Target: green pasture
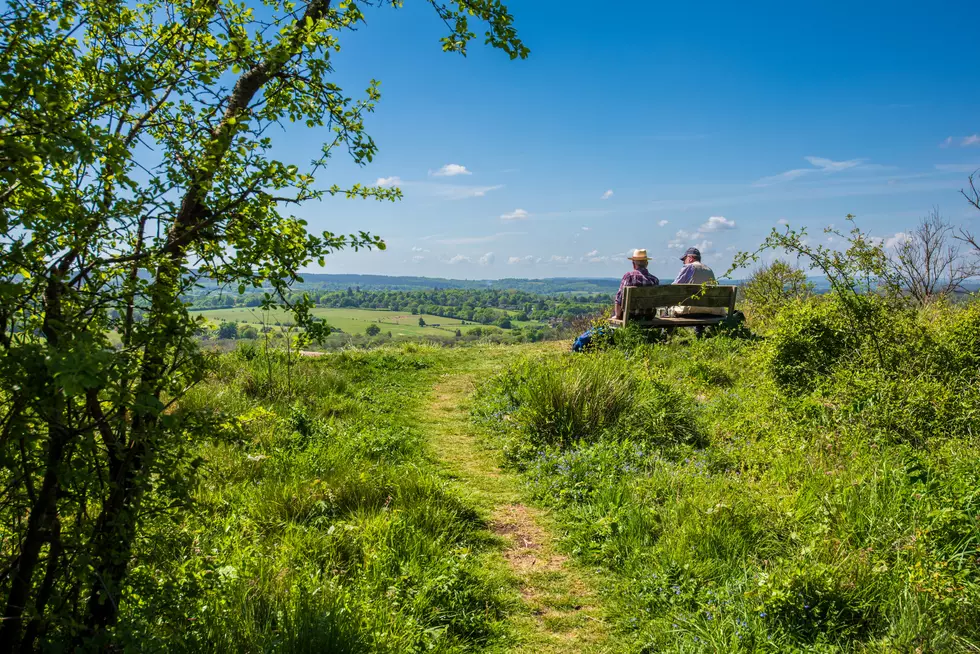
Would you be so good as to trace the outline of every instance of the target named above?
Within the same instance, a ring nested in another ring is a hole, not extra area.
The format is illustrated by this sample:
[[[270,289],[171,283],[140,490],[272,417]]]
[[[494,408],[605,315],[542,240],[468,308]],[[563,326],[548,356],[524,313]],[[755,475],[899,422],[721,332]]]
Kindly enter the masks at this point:
[[[458,328],[464,333],[475,327],[485,327],[477,323],[428,314],[415,315],[407,312],[353,308],[316,308],[311,311],[315,316],[324,320],[332,327],[350,334],[362,334],[370,324],[377,324],[383,332],[391,331],[393,337],[404,336],[410,337],[440,335],[453,335]],[[276,326],[277,322],[283,325],[292,324],[292,318],[285,310],[275,309],[267,311],[253,307],[241,307],[239,308],[213,309],[194,312],[216,323],[231,321],[250,324],[260,327],[264,325]],[[539,326],[544,324],[536,321],[513,321],[514,326]],[[420,317],[425,321],[426,327],[420,327],[418,321]]]

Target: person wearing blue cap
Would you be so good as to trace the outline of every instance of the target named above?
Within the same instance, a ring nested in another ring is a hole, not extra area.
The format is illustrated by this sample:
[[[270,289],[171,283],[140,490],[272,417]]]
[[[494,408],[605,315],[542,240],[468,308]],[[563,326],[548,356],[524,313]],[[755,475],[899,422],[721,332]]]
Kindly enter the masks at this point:
[[[681,260],[685,264],[673,282],[673,284],[697,284],[714,283],[716,279],[713,270],[701,262],[701,253],[698,248],[692,247],[687,249]],[[700,315],[727,315],[727,310],[722,308],[677,306],[672,308],[671,315],[676,317],[685,316],[692,317]],[[704,332],[704,326],[696,326],[695,330],[698,337],[702,336]]]
[[[672,284],[702,284],[706,282],[715,282],[715,276],[713,270],[701,262],[701,254],[699,248],[690,247],[680,259],[685,264]]]

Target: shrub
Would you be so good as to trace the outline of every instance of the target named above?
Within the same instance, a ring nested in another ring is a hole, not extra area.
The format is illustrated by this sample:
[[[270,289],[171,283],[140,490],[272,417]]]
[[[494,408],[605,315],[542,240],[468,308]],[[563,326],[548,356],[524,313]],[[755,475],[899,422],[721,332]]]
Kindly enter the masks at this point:
[[[656,379],[619,352],[611,351],[586,357],[573,355],[542,361],[523,360],[485,386],[480,393],[482,403],[478,411],[488,422],[502,419],[516,430],[504,447],[510,457],[519,460],[531,456],[541,448],[566,447],[579,441],[596,441],[604,438],[621,439],[665,445],[699,441],[700,432],[690,404],[666,383]]]
[[[855,348],[857,344],[852,333],[846,326],[846,320],[833,302],[803,302],[795,305],[779,317],[771,335],[772,353],[768,365],[769,373],[779,386],[787,391],[806,392],[813,390],[823,376],[827,375],[844,355]]]
[[[776,316],[784,307],[793,302],[813,295],[813,285],[807,281],[805,272],[782,260],[776,260],[771,263],[763,265],[754,272],[740,290],[741,295],[754,322],[763,322]]]
[[[238,338],[238,323],[227,321],[220,324],[218,332],[219,338],[226,339],[234,339]]]

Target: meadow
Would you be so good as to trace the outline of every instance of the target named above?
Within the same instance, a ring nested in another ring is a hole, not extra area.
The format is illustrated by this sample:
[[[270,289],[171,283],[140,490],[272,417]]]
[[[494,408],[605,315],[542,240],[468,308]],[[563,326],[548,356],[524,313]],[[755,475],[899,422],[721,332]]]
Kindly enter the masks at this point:
[[[472,322],[429,314],[414,314],[396,311],[353,308],[336,308],[316,307],[311,311],[314,316],[323,320],[333,328],[338,329],[347,334],[363,334],[369,325],[377,324],[384,333],[390,331],[393,337],[410,337],[431,336],[434,332],[438,335],[452,337],[458,329],[465,334],[474,329],[486,327]],[[291,315],[282,309],[265,311],[259,308],[234,308],[202,310],[193,312],[213,322],[235,321],[257,327],[293,324]],[[536,327],[544,325],[539,321],[526,321],[512,320],[513,327]],[[418,325],[420,317],[426,324],[425,328]]]
[[[980,445],[979,441],[980,302],[890,314],[875,337],[848,329],[845,310],[828,297],[789,302],[761,338],[743,330],[700,340],[684,333],[665,343],[638,329],[621,330],[587,354],[571,354],[563,343],[443,348],[407,344],[299,358],[245,349],[216,357],[212,377],[182,400],[181,411],[213,423],[212,437],[191,446],[199,465],[184,505],[151,522],[141,543],[132,585],[117,637],[144,650],[217,651],[838,652],[975,651],[980,641]]]

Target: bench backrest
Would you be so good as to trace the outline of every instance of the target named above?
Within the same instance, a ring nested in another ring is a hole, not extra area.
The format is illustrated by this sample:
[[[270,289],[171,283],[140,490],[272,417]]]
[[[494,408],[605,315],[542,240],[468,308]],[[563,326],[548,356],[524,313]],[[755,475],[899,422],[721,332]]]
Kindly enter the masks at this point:
[[[675,284],[662,286],[630,287],[624,288],[623,313],[624,321],[650,319],[657,318],[657,308],[678,306],[726,308],[729,314],[734,313],[737,290],[737,286],[711,286],[703,287],[698,284]]]

